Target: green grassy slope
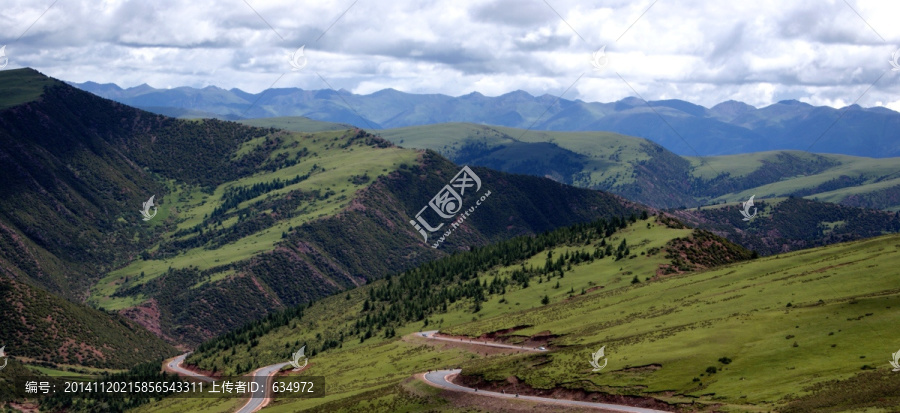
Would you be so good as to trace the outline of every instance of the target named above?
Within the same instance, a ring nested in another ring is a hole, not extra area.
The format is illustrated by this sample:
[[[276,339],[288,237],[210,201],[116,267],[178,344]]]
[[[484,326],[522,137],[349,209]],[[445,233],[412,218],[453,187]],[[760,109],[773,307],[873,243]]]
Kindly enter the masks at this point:
[[[462,229],[437,249],[430,248],[407,221],[458,171],[458,167],[432,153],[420,154],[395,148],[373,148],[359,145],[339,150],[339,145],[355,135],[345,132],[324,132],[304,137],[306,145],[335,145],[333,151],[313,146],[315,155],[296,165],[299,171],[315,163],[319,169],[297,185],[263,193],[216,216],[212,205],[222,205],[226,188],[219,188],[204,200],[194,199],[174,208],[184,212],[184,229],[172,233],[138,260],[109,274],[92,289],[91,301],[101,306],[153,315],[149,322],[166,336],[196,343],[272,310],[320,298],[474,245],[482,245],[514,236],[544,231],[601,216],[629,214],[637,208],[611,195],[564,186],[548,180],[476,169],[486,189],[495,192]],[[274,179],[272,174],[236,185],[225,187],[245,187]]]
[[[793,195],[856,206],[900,211],[900,178],[897,174],[897,159],[877,159],[827,154],[814,154],[798,151],[781,151],[701,158],[679,157],[646,140],[605,132],[567,132],[525,131],[520,129],[460,123],[443,124],[409,127],[377,131],[382,136],[402,146],[433,149],[457,162],[488,166],[502,170],[550,177],[573,185],[607,190],[649,205],[663,208],[722,202],[735,202],[753,195],[769,197]],[[535,143],[550,143],[555,147],[551,150]],[[508,149],[518,147],[515,152]]]
[[[59,81],[42,75],[34,69],[25,68],[4,71],[0,79],[0,88],[3,92],[0,98],[0,110],[37,100],[42,94],[46,86],[56,86],[62,84]]]
[[[354,125],[321,121],[311,119],[304,117],[275,117],[273,118],[264,118],[241,120],[240,123],[251,126],[266,127],[273,127],[286,130],[298,132],[317,132],[333,130],[341,130],[354,129]]]
[[[238,364],[260,365],[285,359],[303,343],[314,350],[333,339],[333,347],[312,353],[310,374],[327,376],[330,395],[323,399],[276,401],[269,411],[293,411],[297,409],[397,411],[445,407],[448,401],[403,382],[415,372],[462,365],[464,380],[477,386],[499,388],[518,382],[517,391],[539,393],[551,388],[577,390],[589,400],[595,392],[653,398],[670,404],[688,404],[693,410],[764,411],[789,407],[810,412],[841,401],[825,392],[814,393],[817,384],[840,379],[864,400],[851,406],[887,406],[896,403],[897,385],[872,386],[866,369],[884,373],[900,336],[893,327],[900,319],[893,309],[900,304],[897,277],[890,264],[900,248],[900,236],[893,235],[719,266],[733,250],[715,239],[687,229],[671,228],[652,219],[636,223],[605,238],[607,244],[615,246],[625,239],[633,257],[618,260],[613,256],[563,267],[563,275],[532,277],[528,287],[507,284],[504,292],[488,294],[478,306],[471,298],[447,303],[447,309],[395,327],[395,338],[386,338],[383,331],[362,342],[354,333],[354,322],[381,314],[362,307],[380,308],[380,301],[371,297],[387,283],[382,280],[302,309],[303,315],[271,330],[246,330],[238,341],[213,342],[212,352],[200,353],[191,359],[205,367],[228,371]],[[477,338],[497,331],[499,340],[548,346],[550,353],[488,356],[458,347],[431,343],[418,338],[396,338],[419,330],[436,329]],[[479,283],[508,278],[520,268],[544,267],[548,250],[477,273]],[[596,240],[551,247],[553,258],[598,245]],[[590,354],[605,345],[609,365],[599,373],[591,373]],[[148,411],[175,411],[179,401],[165,400]],[[814,398],[818,404],[811,410],[804,410]]]
[[[847,205],[895,211],[900,210],[900,176],[897,169],[898,158],[868,158],[831,154],[814,154],[798,151],[775,151],[738,155],[698,158],[688,158],[694,168],[693,177],[708,181],[721,174],[728,174],[728,178],[721,178],[709,182],[707,203],[732,202],[754,195],[761,197],[771,197],[791,195]]]
[[[886,368],[894,344],[900,336],[887,327],[899,321],[897,312],[889,310],[899,304],[896,275],[891,269],[892,254],[898,253],[898,237],[892,236],[731,265],[694,275],[674,277],[663,282],[643,284],[629,290],[597,296],[569,305],[555,305],[538,311],[456,327],[449,331],[475,335],[519,325],[530,326],[516,335],[547,331],[563,336],[552,344],[566,347],[554,352],[542,366],[522,370],[529,360],[483,363],[465,374],[487,380],[502,380],[514,374],[531,386],[539,388],[578,385],[585,390],[610,390],[627,394],[651,394],[667,398],[665,393],[675,392],[674,400],[686,397],[705,402],[732,405],[758,404],[773,407],[785,396],[802,394],[807,387],[827,379],[848,379],[866,368]],[[587,363],[590,353],[605,344],[610,366],[600,374],[592,374]],[[630,368],[638,366],[654,366],[650,371]],[[733,361],[726,364],[718,360],[725,357]]]

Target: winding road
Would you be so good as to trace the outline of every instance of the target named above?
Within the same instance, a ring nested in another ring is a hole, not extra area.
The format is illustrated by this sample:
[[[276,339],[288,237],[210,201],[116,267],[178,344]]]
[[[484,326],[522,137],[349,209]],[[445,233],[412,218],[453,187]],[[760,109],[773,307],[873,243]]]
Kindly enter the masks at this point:
[[[635,413],[669,413],[664,411],[651,409],[628,406],[603,403],[578,401],[546,398],[534,396],[507,394],[481,390],[476,392],[475,389],[462,386],[452,383],[447,377],[458,374],[462,371],[458,369],[453,370],[442,370],[425,373],[423,376],[424,381],[436,387],[454,391],[472,393],[484,396],[520,400],[525,400],[546,403],[551,403],[568,406],[587,407],[601,409],[608,411]]]
[[[259,368],[252,373],[253,381],[259,383],[259,391],[253,393],[249,400],[238,411],[238,413],[252,413],[257,411],[264,407],[270,400],[268,389],[271,387],[271,382],[272,376],[289,363],[285,362]],[[192,353],[188,352],[172,359],[165,363],[166,369],[182,376],[195,378],[207,382],[214,382],[215,379],[187,369],[183,368],[182,365],[186,357]]]
[[[269,392],[271,381],[275,373],[279,371],[285,366],[291,363],[287,362],[275,364],[263,367],[258,369],[253,372],[253,381],[259,383],[259,391],[255,392],[248,401],[237,413],[252,413],[258,411],[270,401]]]
[[[446,341],[450,342],[475,344],[475,345],[499,348],[505,348],[525,351],[542,352],[546,352],[546,349],[525,347],[526,346],[520,346],[498,343],[492,343],[484,341],[478,341],[471,339],[468,341],[461,339],[435,336],[440,330],[432,330],[416,333],[421,336],[429,339]]]
[[[208,382],[212,382],[215,380],[212,378],[183,368],[182,364],[187,356],[191,354],[191,351],[174,358],[167,363],[166,367],[171,371],[182,376],[192,377],[204,381]]]
[[[427,383],[433,386],[453,391],[471,393],[489,397],[534,401],[544,403],[552,403],[562,405],[603,409],[607,411],[637,413],[666,413],[665,411],[614,404],[545,398],[535,396],[508,394],[474,389],[458,385],[448,380],[448,376],[457,375],[461,372],[460,368],[452,370],[445,370],[431,371],[422,375],[422,379]],[[495,343],[488,343],[471,340],[469,341],[437,336],[438,330],[415,333],[423,337],[429,339],[446,341],[459,343],[460,342],[484,346],[506,348],[544,353],[547,349],[533,348]]]
[[[427,383],[436,387],[459,392],[474,393],[482,396],[531,401],[543,403],[552,403],[561,405],[593,408],[616,412],[639,413],[667,413],[665,411],[614,404],[545,398],[536,396],[508,394],[474,389],[458,385],[451,382],[448,377],[459,374],[461,369],[432,371],[422,374],[422,379]],[[259,368],[252,373],[253,380],[259,384],[260,390],[254,393],[247,402],[236,413],[253,413],[265,407],[270,400],[269,389],[274,375],[289,363],[284,362]],[[481,342],[472,340],[468,341],[445,337],[436,336],[438,330],[420,332],[415,334],[430,340],[438,340],[458,343],[460,342],[484,346],[546,353],[546,349],[525,347],[505,344]],[[213,378],[186,369],[181,366],[185,359],[190,353],[185,353],[168,361],[165,366],[170,370],[180,375],[196,378],[204,381],[213,382]]]

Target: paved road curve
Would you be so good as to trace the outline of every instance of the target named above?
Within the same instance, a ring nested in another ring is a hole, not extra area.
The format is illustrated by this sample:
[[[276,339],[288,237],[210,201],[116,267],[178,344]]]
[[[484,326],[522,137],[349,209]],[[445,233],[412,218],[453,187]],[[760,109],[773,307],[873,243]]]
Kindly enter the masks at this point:
[[[284,362],[282,363],[267,366],[257,369],[253,374],[253,381],[259,383],[259,390],[252,395],[250,399],[237,413],[252,413],[259,410],[267,404],[269,391],[274,374],[278,372],[282,368],[291,363]]]
[[[578,401],[546,398],[526,395],[520,395],[517,397],[513,394],[509,394],[480,390],[475,393],[475,389],[462,386],[450,382],[447,377],[451,375],[459,374],[462,370],[457,369],[453,370],[442,370],[430,372],[423,375],[426,382],[433,385],[450,390],[462,392],[473,393],[484,396],[511,399],[532,401],[546,403],[552,403],[570,406],[586,407],[618,412],[641,413],[666,413],[665,411],[621,405],[602,403]]]
[[[429,339],[446,341],[460,343],[468,343],[483,346],[512,349],[537,352],[546,352],[546,349],[542,350],[537,348],[497,343],[482,341],[478,341],[473,339],[469,340],[456,338],[440,337],[435,335],[440,331],[436,330],[415,333],[421,336]]]
[[[187,356],[192,353],[188,352],[174,358],[167,363],[167,368],[171,371],[176,373],[182,376],[192,377],[204,381],[208,382],[212,382],[215,380],[213,378],[185,369],[181,366]]]

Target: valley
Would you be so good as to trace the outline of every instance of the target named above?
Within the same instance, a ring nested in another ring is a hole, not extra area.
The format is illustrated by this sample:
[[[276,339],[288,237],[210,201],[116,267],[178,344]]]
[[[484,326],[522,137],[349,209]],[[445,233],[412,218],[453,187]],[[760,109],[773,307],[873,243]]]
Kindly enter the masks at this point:
[[[900,251],[900,159],[892,133],[900,115],[885,108],[815,106],[790,99],[758,107],[730,100],[708,108],[676,99],[645,101],[631,96],[607,104],[511,92],[499,96],[415,94],[386,89],[368,95],[333,89],[268,88],[256,93],[215,87],[123,88],[110,84],[64,82],[26,67],[0,71],[0,310],[0,411],[226,412],[569,411],[692,412],[891,412],[900,402],[896,372],[900,294],[896,264]],[[212,382],[241,375],[264,385],[321,377],[316,398],[261,391],[243,398],[209,394],[195,398],[146,394],[22,396],[21,377]]]

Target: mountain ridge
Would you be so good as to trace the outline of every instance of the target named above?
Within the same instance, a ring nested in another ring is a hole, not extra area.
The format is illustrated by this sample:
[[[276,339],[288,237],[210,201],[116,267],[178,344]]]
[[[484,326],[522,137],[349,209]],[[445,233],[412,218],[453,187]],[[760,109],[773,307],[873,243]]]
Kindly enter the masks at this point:
[[[307,90],[296,88],[267,89],[259,93],[249,93],[236,89],[178,87],[171,89],[149,89],[145,85],[124,89],[114,85],[87,82],[71,84],[82,89],[132,106],[170,113],[176,108],[197,111],[183,116],[196,117],[210,114],[227,119],[296,116],[304,116],[315,120],[353,124],[359,127],[383,129],[452,122],[464,122],[549,131],[607,131],[646,138],[680,155],[694,156],[724,155],[775,150],[814,150],[818,152],[873,157],[900,157],[900,144],[893,137],[893,131],[900,130],[900,113],[881,107],[864,108],[852,105],[837,109],[825,106],[815,106],[795,100],[784,100],[759,108],[741,102],[727,101],[708,108],[678,99],[670,99],[646,102],[633,96],[606,103],[558,98],[548,95],[537,96],[518,90],[492,97],[476,92],[456,97],[440,94],[415,94],[386,89],[364,95],[328,90]]]

